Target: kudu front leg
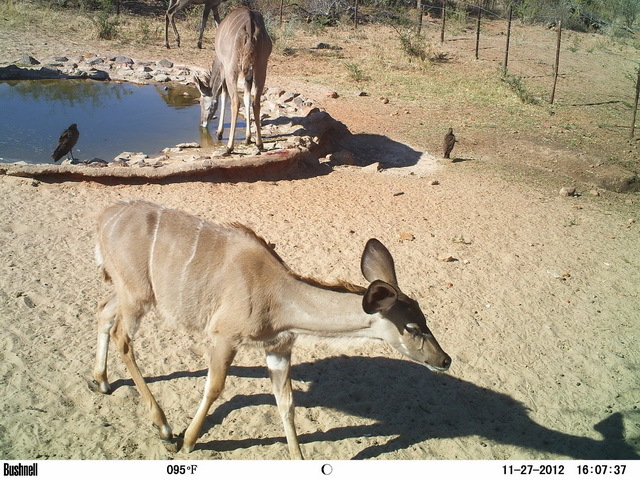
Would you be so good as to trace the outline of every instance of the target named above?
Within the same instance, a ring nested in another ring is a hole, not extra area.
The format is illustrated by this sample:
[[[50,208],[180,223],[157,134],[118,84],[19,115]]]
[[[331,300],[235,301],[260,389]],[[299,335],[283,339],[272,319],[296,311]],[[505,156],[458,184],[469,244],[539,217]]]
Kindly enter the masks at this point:
[[[223,87],[220,92],[219,99],[219,118],[218,127],[216,131],[216,136],[217,140],[221,141],[223,137],[224,127],[224,122],[226,111],[226,104],[228,95],[225,87]]]
[[[94,382],[89,386],[93,390],[105,394],[110,394],[111,390],[107,375],[107,366],[108,350],[111,330],[116,321],[117,310],[118,304],[116,295],[112,294],[99,304],[97,318],[98,318],[97,327],[97,343],[96,358],[94,370]]]
[[[277,405],[283,424],[291,459],[295,459],[299,460],[303,459],[297,436],[295,425],[295,408],[292,391],[290,374],[291,362],[291,350],[267,351],[266,359],[273,390]]]
[[[226,150],[224,155],[231,155],[234,147],[236,126],[239,108],[240,99],[237,91],[229,91],[230,98],[230,102],[231,116],[229,136]]]
[[[151,419],[159,431],[160,436],[166,443],[173,443],[173,435],[164,413],[148,387],[136,363],[133,349],[132,340],[125,326],[132,324],[126,317],[117,321],[111,330],[111,335],[118,349],[118,351],[130,374],[139,392],[145,401],[150,412]]]
[[[237,350],[235,346],[224,340],[218,339],[215,343],[211,354],[203,398],[193,419],[184,434],[183,449],[187,452],[192,452],[200,435],[202,427],[210,408],[212,404],[219,396],[223,390],[228,370],[235,356]]]

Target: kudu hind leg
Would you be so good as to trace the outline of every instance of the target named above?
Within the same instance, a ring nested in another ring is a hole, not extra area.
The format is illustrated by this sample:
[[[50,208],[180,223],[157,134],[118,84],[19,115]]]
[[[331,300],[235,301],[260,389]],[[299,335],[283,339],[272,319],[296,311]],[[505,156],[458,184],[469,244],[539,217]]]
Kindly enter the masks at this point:
[[[197,44],[197,46],[200,50],[202,47],[202,42],[204,30],[205,29],[208,17],[212,8],[212,4],[208,3],[206,3],[204,9],[202,21],[200,30],[199,34],[199,38]]]
[[[283,424],[291,459],[303,459],[298,440],[294,421],[295,411],[290,375],[291,363],[291,345],[287,348],[280,348],[277,350],[267,350],[266,361],[277,405]]]
[[[256,145],[260,151],[264,151],[263,141],[261,133],[261,125],[260,110],[261,112],[260,96],[261,95],[254,91],[253,102],[253,112],[254,120],[256,131]]]
[[[144,308],[136,309],[123,308],[121,304],[120,312],[121,318],[116,322],[111,330],[111,335],[117,347],[118,351],[130,374],[139,392],[143,398],[150,412],[151,419],[159,431],[161,438],[166,441],[171,441],[173,438],[171,427],[169,426],[164,413],[148,387],[136,363],[133,348],[132,339],[130,334],[135,325],[139,322],[140,317],[144,314]]]

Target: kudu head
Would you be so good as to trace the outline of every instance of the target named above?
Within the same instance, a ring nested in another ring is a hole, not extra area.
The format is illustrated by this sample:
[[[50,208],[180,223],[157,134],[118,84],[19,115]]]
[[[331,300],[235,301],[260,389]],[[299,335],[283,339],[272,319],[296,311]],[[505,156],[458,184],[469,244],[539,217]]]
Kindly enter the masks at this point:
[[[371,283],[364,294],[363,307],[366,313],[379,315],[380,323],[377,329],[384,340],[400,352],[412,360],[435,371],[444,371],[448,369],[451,363],[451,358],[443,350],[427,326],[426,319],[417,302],[403,293],[398,286],[393,259],[390,253],[382,243],[374,238],[367,243],[361,259],[361,269],[364,276]]]
[[[202,79],[195,75],[194,78],[194,82],[200,93],[200,126],[205,129],[208,125],[208,124],[215,116],[218,107],[219,91],[220,87],[216,88],[214,86],[215,77],[212,78],[208,73]]]

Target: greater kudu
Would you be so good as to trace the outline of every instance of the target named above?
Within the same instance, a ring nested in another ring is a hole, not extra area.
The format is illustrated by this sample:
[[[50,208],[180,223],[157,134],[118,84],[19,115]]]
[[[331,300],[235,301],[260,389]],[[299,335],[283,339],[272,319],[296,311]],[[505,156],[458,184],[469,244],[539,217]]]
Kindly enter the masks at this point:
[[[198,48],[202,48],[202,40],[208,17],[212,10],[217,27],[221,22],[218,10],[218,6],[226,0],[170,0],[168,8],[165,15],[165,44],[166,48],[170,48],[168,37],[168,31],[169,23],[171,23],[174,31],[175,38],[178,48],[180,45],[180,37],[174,19],[175,14],[190,5],[199,5],[204,4],[204,8],[202,21],[199,35],[199,39],[197,44]]]
[[[106,209],[98,220],[96,256],[105,279],[113,281],[116,290],[99,304],[97,350],[93,387],[101,393],[110,393],[110,385],[107,379],[107,358],[109,338],[113,338],[122,359],[150,410],[151,418],[165,441],[173,441],[172,431],[161,408],[155,400],[135,362],[132,341],[143,315],[153,306],[164,319],[184,331],[205,339],[209,346],[209,368],[203,398],[193,419],[184,434],[183,449],[192,452],[210,407],[222,391],[228,370],[240,345],[247,342],[258,342],[266,350],[266,360],[279,412],[283,422],[291,459],[302,459],[294,423],[294,409],[290,374],[291,352],[295,338],[299,335],[345,339],[365,338],[383,340],[412,360],[435,371],[447,371],[452,361],[435,339],[417,302],[406,295],[399,289],[392,255],[377,239],[368,240],[361,259],[361,271],[370,284],[365,288],[344,283],[333,285],[302,277],[292,272],[266,242],[249,229],[238,224],[215,225],[182,212],[146,202],[137,201],[117,204]]]
[[[251,143],[250,112],[252,105],[256,132],[256,144],[259,150],[263,150],[263,142],[261,134],[260,103],[266,78],[267,62],[272,50],[272,43],[265,26],[263,16],[259,13],[244,6],[232,10],[225,18],[217,29],[215,44],[216,55],[209,75],[201,79],[196,75],[194,79],[201,96],[201,127],[206,128],[209,122],[213,118],[220,102],[219,123],[216,136],[221,140],[223,133],[226,95],[230,96],[231,114],[230,132],[225,154],[230,154],[233,150],[240,99],[238,92],[238,79],[243,81],[246,129],[245,144]]]

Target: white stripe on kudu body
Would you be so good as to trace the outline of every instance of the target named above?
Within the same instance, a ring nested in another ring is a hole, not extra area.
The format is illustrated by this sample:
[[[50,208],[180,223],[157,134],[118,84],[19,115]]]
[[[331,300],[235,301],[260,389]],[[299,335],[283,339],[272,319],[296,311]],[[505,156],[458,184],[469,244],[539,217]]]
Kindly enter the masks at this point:
[[[143,316],[153,305],[164,319],[187,333],[204,338],[209,350],[209,367],[203,399],[184,435],[182,446],[187,452],[193,449],[211,405],[221,393],[229,367],[241,343],[248,341],[262,342],[266,353],[266,361],[278,407],[284,426],[291,458],[302,458],[295,429],[290,374],[292,345],[297,334],[341,338],[369,338],[383,340],[411,359],[433,370],[442,371],[449,369],[451,359],[441,348],[429,329],[417,303],[399,290],[392,255],[379,241],[372,239],[367,242],[361,260],[361,271],[370,284],[365,288],[347,284],[329,285],[294,274],[264,240],[242,225],[215,225],[181,212],[142,201],[116,204],[103,212],[98,221],[96,257],[100,262],[104,278],[112,281],[115,291],[99,304],[96,365],[94,370],[95,388],[104,394],[110,391],[107,375],[108,338],[112,338],[136,385],[149,407],[153,422],[159,429],[162,440],[173,441],[173,435],[162,410],[148,388],[135,362],[132,340]]]

